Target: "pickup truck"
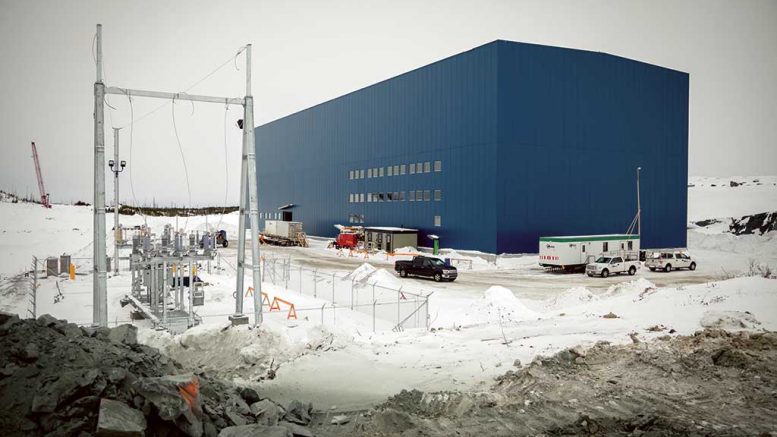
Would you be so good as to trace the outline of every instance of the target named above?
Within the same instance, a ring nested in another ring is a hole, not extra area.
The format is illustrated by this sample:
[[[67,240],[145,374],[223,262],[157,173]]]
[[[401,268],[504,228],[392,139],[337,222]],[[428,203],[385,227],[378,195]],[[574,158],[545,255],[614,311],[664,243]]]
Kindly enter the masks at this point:
[[[414,276],[418,276],[432,278],[438,282],[445,280],[452,281],[457,278],[457,268],[446,265],[441,259],[422,256],[416,256],[410,261],[395,261],[395,269],[401,277]]]
[[[640,263],[638,258],[631,259],[620,256],[601,256],[592,263],[588,264],[586,267],[586,274],[590,277],[597,275],[605,278],[612,274],[628,273],[630,275],[635,275]]]

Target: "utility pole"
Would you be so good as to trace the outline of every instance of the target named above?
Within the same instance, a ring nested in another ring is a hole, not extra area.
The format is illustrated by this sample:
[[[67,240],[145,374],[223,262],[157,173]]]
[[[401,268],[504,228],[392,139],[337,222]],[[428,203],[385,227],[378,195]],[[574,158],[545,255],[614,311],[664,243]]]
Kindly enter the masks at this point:
[[[105,179],[104,164],[105,160],[104,135],[104,105],[105,87],[102,76],[102,43],[101,32],[102,28],[99,23],[96,28],[96,81],[94,85],[94,198],[93,249],[93,324],[99,326],[107,326],[107,291],[105,209]]]
[[[119,220],[119,173],[125,169],[126,165],[126,161],[119,161],[119,128],[114,128],[114,159],[109,161],[109,166],[114,174],[114,248],[114,274],[119,274],[120,243],[123,243]]]

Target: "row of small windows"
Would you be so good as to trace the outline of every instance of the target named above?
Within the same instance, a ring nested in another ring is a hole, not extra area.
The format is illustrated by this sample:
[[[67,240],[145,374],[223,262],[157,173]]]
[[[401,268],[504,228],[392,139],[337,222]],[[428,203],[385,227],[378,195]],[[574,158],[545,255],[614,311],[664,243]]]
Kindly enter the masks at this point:
[[[350,214],[349,217],[349,222],[352,223],[364,223],[365,216],[364,215],[356,214]],[[433,222],[435,227],[440,227],[441,225],[441,216],[439,215],[435,215],[434,218],[434,222]]]
[[[432,163],[428,162],[420,163],[412,163],[408,165],[403,164],[384,167],[370,168],[365,171],[364,169],[349,171],[349,180],[359,179],[370,178],[375,178],[387,176],[396,176],[405,175],[409,169],[409,174],[413,174],[430,173],[432,170]],[[441,172],[442,168],[441,161],[438,160],[433,163],[434,172]]]
[[[417,190],[407,192],[403,191],[382,193],[384,192],[371,193],[349,193],[349,203],[379,202],[409,201],[431,201],[433,196],[434,201],[442,201],[442,190]]]
[[[259,219],[278,220],[282,219],[281,218],[281,213],[279,212],[264,212],[266,213],[259,212]]]

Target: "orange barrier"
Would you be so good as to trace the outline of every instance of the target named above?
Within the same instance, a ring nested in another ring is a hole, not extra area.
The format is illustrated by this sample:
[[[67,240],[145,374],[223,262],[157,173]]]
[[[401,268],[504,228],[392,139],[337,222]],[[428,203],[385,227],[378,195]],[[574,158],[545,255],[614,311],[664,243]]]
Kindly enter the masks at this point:
[[[389,258],[389,257],[400,256],[415,256],[419,254],[415,253],[404,253],[388,252],[386,255],[386,260],[390,259]]]
[[[280,298],[276,297],[273,300],[269,310],[270,312],[275,311],[281,311],[279,303],[283,303],[289,306],[289,311],[287,316],[287,320],[292,319],[290,318],[298,319],[297,316],[294,304]]]
[[[69,279],[72,280],[70,281],[75,280],[75,264],[71,262],[69,266]]]
[[[270,305],[269,297],[266,292],[262,292],[262,305]],[[253,295],[254,289],[253,287],[249,287],[244,297],[249,297],[247,296]]]

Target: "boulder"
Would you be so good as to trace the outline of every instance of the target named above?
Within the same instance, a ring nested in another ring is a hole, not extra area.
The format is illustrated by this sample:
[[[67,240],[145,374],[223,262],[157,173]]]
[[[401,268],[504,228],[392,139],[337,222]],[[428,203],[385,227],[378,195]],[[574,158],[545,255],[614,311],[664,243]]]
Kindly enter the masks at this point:
[[[291,401],[286,409],[286,413],[283,417],[283,419],[289,422],[304,425],[309,424],[311,420],[312,404],[310,403],[303,403],[296,400]]]
[[[115,343],[125,344],[131,346],[137,344],[137,329],[134,325],[125,324],[116,327],[110,330],[108,334],[108,339]]]
[[[293,437],[293,435],[288,428],[281,426],[268,426],[256,424],[250,425],[234,426],[223,428],[217,437],[255,437],[259,436],[266,437]]]
[[[242,398],[248,405],[253,404],[260,401],[261,399],[257,392],[253,389],[248,387],[238,387],[238,392]]]
[[[265,399],[251,404],[250,409],[255,418],[257,423],[270,426],[276,425],[280,418],[281,410],[277,404],[268,399]]]
[[[108,399],[101,399],[100,404],[96,436],[99,437],[144,437],[146,428],[146,422],[145,418],[141,412],[121,402]]]
[[[58,327],[64,325],[66,322],[55,318],[49,314],[43,314],[37,318],[37,322],[39,326],[48,327]]]
[[[284,427],[290,432],[292,437],[314,437],[314,434],[309,429],[294,423],[285,422],[281,422],[280,426]]]
[[[56,380],[50,381],[42,386],[33,397],[31,411],[35,413],[49,413],[54,412],[56,408],[60,403],[68,400],[78,393],[80,389],[87,387],[95,383],[97,378],[101,373],[95,369],[65,372],[61,373]],[[97,386],[93,391],[98,392],[97,394],[103,390]],[[104,381],[100,385],[104,388]]]
[[[133,389],[149,403],[154,406],[160,419],[173,423],[179,430],[193,437],[200,437],[203,433],[203,425],[201,420],[202,412],[200,405],[199,390],[199,378],[190,374],[173,376],[140,378],[132,384]]]

